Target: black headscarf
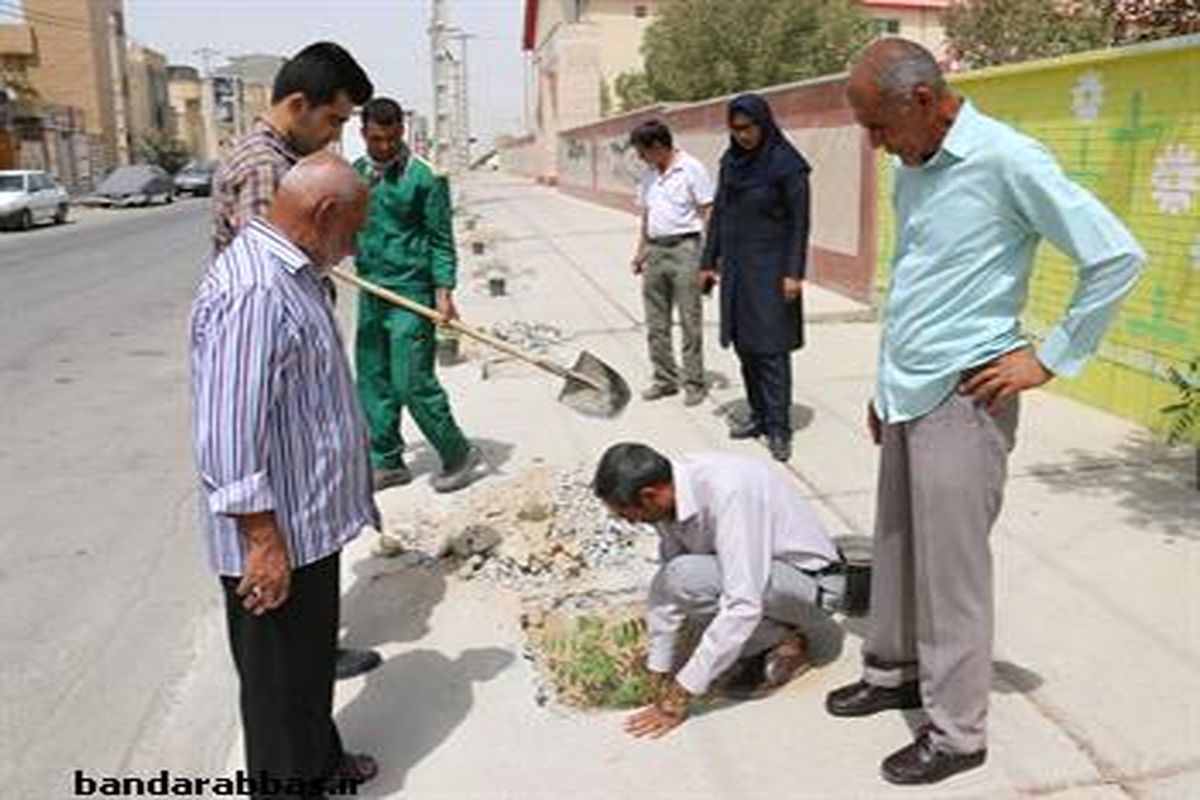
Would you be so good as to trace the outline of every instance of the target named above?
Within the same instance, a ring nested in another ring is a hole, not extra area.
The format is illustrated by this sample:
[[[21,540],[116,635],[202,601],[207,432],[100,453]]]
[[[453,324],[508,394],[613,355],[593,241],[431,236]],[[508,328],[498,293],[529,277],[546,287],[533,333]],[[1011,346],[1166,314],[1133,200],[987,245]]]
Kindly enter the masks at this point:
[[[723,180],[731,190],[739,190],[763,183],[772,183],[783,175],[799,170],[806,173],[811,169],[799,152],[784,135],[776,123],[769,105],[763,97],[757,94],[747,93],[736,97],[729,103],[727,115],[731,122],[734,114],[742,114],[750,118],[762,131],[763,137],[758,147],[752,150],[743,149],[731,134],[730,144],[721,161]]]

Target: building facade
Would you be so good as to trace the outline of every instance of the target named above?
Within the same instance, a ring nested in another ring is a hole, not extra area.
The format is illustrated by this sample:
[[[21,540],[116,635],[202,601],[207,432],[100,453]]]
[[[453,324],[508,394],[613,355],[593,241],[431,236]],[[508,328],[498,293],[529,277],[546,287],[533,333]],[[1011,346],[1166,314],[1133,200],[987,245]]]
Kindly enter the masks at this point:
[[[641,48],[645,32],[657,14],[673,0],[526,0],[522,44],[526,57],[525,127],[528,144],[524,146],[523,161],[538,165],[533,171],[553,183],[557,178],[557,149],[559,133],[599,119],[611,111],[616,80],[622,73],[644,70]],[[862,12],[873,20],[879,35],[900,35],[924,44],[936,54],[944,53],[945,44],[941,16],[952,0],[859,0]]]
[[[86,129],[84,111],[75,107],[45,102],[33,86],[31,72],[40,60],[34,28],[25,24],[0,24],[0,169],[29,169],[50,171],[71,191],[89,190],[99,176],[93,168],[92,153],[103,147],[98,137],[89,137]]]
[[[140,159],[148,140],[161,139],[171,135],[171,106],[169,100],[167,61],[165,55],[147,47],[131,42],[128,48],[129,127],[135,161]]]
[[[22,0],[26,23],[34,30],[39,61],[30,70],[30,78],[40,97],[48,103],[81,109],[89,134],[99,139],[100,146],[93,159],[105,170],[130,162],[131,146],[128,114],[127,48],[125,33],[123,0]]]
[[[195,159],[209,160],[215,156],[216,148],[215,142],[209,143],[209,129],[205,115],[207,105],[204,101],[204,82],[196,68],[182,65],[172,65],[167,68],[168,80],[168,96],[173,138],[182,142]]]

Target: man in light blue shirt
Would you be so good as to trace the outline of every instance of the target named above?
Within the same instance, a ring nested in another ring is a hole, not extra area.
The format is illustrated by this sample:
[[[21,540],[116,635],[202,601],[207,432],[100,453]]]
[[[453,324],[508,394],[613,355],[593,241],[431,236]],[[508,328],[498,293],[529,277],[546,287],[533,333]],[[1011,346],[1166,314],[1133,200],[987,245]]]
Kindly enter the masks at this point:
[[[1069,180],[1042,145],[984,114],[948,89],[932,56],[917,44],[893,37],[872,44],[857,61],[848,84],[848,98],[871,143],[898,157],[894,199],[898,239],[886,299],[876,392],[867,414],[872,439],[881,446],[870,633],[865,643],[863,679],[829,694],[826,708],[836,716],[863,716],[887,709],[924,707],[930,722],[915,741],[883,760],[882,776],[894,783],[927,785],[983,763],[986,758],[986,720],[992,645],[991,557],[988,537],[1003,498],[1007,456],[1014,443],[1019,393],[1044,384],[1059,374],[1076,375],[1097,347],[1120,302],[1136,281],[1145,254],[1121,222],[1090,193]],[[1034,253],[1044,238],[1077,263],[1078,281],[1065,315],[1036,346],[1021,331],[1019,317],[1026,300]]]

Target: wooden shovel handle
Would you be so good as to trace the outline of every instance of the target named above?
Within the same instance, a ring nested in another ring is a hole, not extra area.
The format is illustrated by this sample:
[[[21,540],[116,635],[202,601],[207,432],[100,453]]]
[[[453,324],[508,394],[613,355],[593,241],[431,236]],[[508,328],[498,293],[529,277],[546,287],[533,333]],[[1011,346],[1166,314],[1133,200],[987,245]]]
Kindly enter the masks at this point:
[[[417,314],[435,323],[449,328],[523,361],[538,367],[564,379],[575,377],[571,371],[558,364],[530,353],[474,327],[455,319],[447,319],[439,312],[364,279],[339,267],[335,267],[331,271],[334,276],[392,304]]]

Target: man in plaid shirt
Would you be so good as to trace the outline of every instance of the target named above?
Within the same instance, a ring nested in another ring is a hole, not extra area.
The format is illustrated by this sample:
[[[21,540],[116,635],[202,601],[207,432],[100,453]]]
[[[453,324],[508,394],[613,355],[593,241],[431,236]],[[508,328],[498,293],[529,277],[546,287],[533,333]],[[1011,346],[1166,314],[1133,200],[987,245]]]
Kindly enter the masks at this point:
[[[323,149],[333,141],[340,139],[342,128],[352,115],[354,107],[371,99],[373,87],[365,72],[344,48],[332,42],[319,42],[307,46],[284,64],[274,82],[271,108],[255,124],[252,130],[236,144],[219,166],[213,181],[213,235],[214,253],[220,253],[250,220],[265,213],[273,198],[282,177],[300,158]]]

